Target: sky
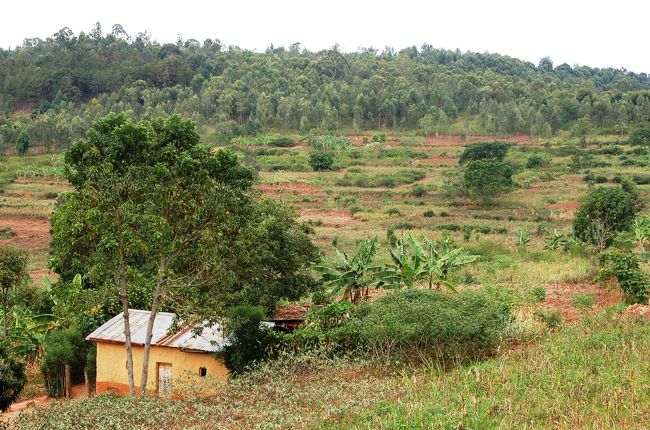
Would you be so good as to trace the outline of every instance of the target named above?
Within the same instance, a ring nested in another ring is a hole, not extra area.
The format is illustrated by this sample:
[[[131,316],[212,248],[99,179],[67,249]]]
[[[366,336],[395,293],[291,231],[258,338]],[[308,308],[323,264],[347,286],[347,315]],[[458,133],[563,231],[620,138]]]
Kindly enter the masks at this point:
[[[225,44],[260,51],[270,46],[288,46],[296,42],[311,50],[328,49],[337,43],[343,51],[353,51],[365,47],[382,48],[389,46],[398,50],[408,46],[427,44],[439,48],[478,52],[494,52],[515,57],[537,64],[540,58],[549,56],[556,65],[563,64],[623,68],[631,71],[650,73],[649,36],[647,18],[650,7],[650,0],[482,0],[415,1],[411,0],[375,1],[331,0],[322,1],[298,0],[241,0],[219,1],[115,0],[105,1],[34,0],[27,2],[13,1],[3,5],[0,17],[0,47],[12,49],[28,37],[46,38],[65,26],[76,32],[90,32],[95,22],[100,22],[106,33],[118,22],[131,35],[146,31],[159,43],[175,42],[180,35],[185,39],[219,39]]]

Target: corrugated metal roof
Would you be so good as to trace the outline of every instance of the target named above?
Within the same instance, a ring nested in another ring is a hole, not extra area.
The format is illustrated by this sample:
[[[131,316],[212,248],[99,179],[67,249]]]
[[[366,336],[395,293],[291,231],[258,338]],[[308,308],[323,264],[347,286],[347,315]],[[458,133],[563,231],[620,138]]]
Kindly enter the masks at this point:
[[[176,315],[172,313],[158,312],[154,321],[151,346],[162,346],[181,349],[188,351],[215,352],[221,350],[226,343],[221,328],[218,324],[211,325],[203,324],[201,332],[197,335],[194,329],[200,325],[184,325],[176,332],[170,333]],[[86,340],[101,342],[118,343],[125,343],[123,312],[111,319],[87,336]],[[131,331],[131,342],[135,345],[144,345],[150,312],[149,311],[130,309],[129,314],[129,320]]]

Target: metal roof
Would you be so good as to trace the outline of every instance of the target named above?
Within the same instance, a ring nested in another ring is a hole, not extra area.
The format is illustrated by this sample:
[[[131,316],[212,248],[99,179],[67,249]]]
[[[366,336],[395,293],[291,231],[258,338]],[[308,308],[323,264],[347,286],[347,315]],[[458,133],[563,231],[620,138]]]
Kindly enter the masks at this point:
[[[196,334],[197,329],[202,325],[181,325],[179,330],[174,332],[170,330],[176,317],[174,313],[158,312],[155,318],[152,334],[151,346],[161,346],[181,349],[185,351],[204,352],[216,352],[221,350],[226,343],[220,325],[216,324],[210,325],[204,322],[200,333]],[[90,341],[114,343],[125,343],[123,312],[120,313],[89,334],[85,339]],[[149,311],[130,309],[129,314],[129,320],[131,332],[131,342],[135,345],[144,345],[147,326],[150,315]]]

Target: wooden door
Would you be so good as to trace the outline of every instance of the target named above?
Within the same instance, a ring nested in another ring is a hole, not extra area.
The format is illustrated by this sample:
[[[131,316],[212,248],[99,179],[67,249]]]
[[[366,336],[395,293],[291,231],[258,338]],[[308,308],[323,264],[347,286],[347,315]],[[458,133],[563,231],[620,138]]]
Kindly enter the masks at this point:
[[[172,365],[169,363],[157,363],[158,385],[158,394],[170,394],[172,389]]]

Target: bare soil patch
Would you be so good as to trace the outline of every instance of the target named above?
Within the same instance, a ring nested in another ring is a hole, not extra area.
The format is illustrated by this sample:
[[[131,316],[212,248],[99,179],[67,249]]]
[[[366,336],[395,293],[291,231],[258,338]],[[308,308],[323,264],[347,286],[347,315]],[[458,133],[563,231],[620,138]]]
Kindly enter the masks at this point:
[[[305,221],[309,220],[314,221],[320,221],[322,226],[329,227],[342,227],[350,225],[357,222],[348,211],[343,211],[325,210],[308,209],[300,211],[300,221]]]
[[[8,227],[12,229],[14,235],[7,239],[0,239],[0,246],[13,246],[28,249],[43,249],[49,247],[50,237],[50,225],[48,219],[24,218],[0,217],[0,229]]]
[[[546,284],[547,293],[543,308],[560,312],[563,322],[568,323],[572,323],[577,321],[586,314],[592,314],[610,306],[623,300],[623,296],[622,292],[606,287],[594,284]],[[593,294],[594,298],[594,303],[592,308],[588,310],[580,310],[575,307],[573,301],[574,294]]]
[[[500,141],[525,145],[540,145],[539,141],[531,139],[529,135],[517,135],[506,138],[497,136],[481,135],[472,135],[467,137],[467,139],[463,139],[457,135],[441,135],[437,136],[427,136],[425,143],[426,146],[460,146],[472,143],[491,141]]]
[[[549,205],[549,208],[554,209],[566,209],[573,210],[577,209],[580,205],[581,204],[577,201],[568,201],[564,202],[560,202],[553,204]]]

